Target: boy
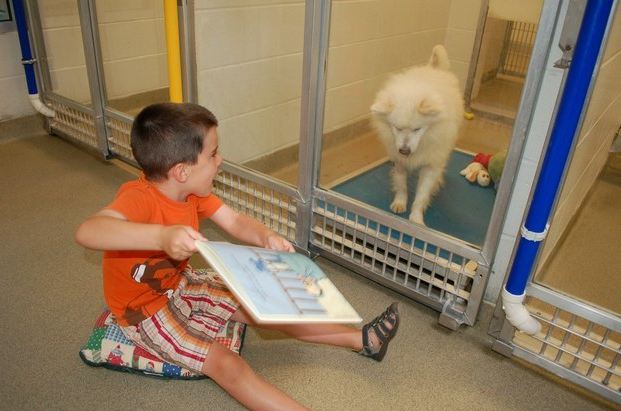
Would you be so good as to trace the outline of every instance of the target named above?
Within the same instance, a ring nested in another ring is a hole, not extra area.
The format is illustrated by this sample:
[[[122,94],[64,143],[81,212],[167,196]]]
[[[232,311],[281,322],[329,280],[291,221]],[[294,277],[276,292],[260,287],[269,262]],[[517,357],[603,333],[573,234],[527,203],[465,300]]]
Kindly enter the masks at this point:
[[[271,249],[294,252],[293,245],[257,221],[234,211],[210,192],[222,160],[218,152],[217,120],[211,112],[201,106],[190,104],[161,103],[146,107],[136,117],[131,130],[132,153],[144,172],[143,176],[122,186],[111,204],[83,222],[76,232],[76,241],[86,247],[105,251],[103,259],[104,294],[107,303],[126,336],[138,345],[162,359],[208,376],[249,409],[305,409],[291,398],[256,375],[241,357],[214,340],[218,330],[232,320],[259,327],[220,282],[200,277],[188,265],[188,259],[196,250],[194,240],[205,239],[198,230],[200,218],[209,218],[227,233],[243,242]],[[350,348],[365,356],[381,361],[399,325],[398,305],[394,302],[388,309],[361,330],[343,325],[270,325],[269,329],[276,329],[303,341],[327,344]]]

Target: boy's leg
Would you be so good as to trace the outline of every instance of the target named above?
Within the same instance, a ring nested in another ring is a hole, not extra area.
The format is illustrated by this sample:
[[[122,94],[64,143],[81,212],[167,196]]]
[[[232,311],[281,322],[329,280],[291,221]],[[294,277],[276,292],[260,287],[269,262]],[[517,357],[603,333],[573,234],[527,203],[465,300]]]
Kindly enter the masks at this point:
[[[353,327],[339,324],[259,324],[254,321],[244,308],[240,307],[230,319],[247,324],[252,326],[258,328],[280,331],[292,337],[302,341],[338,346],[352,349],[358,351],[362,350],[362,335],[361,330]]]
[[[211,345],[201,371],[212,379],[238,401],[248,408],[254,410],[308,410],[290,397],[258,376],[240,356],[214,341]]]
[[[375,352],[381,350],[385,353],[387,345],[394,336],[399,326],[397,304],[393,303],[381,314],[361,329],[339,324],[257,324],[241,306],[230,319],[260,328],[280,331],[302,341],[345,347],[360,352],[365,348],[365,355],[369,356],[367,351]],[[379,358],[374,358],[380,361],[383,357],[383,353]]]

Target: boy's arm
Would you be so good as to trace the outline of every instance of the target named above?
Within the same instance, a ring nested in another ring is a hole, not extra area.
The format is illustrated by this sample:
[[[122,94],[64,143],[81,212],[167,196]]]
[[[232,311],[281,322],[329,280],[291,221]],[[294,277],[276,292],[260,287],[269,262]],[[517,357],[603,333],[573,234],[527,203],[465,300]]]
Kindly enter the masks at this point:
[[[293,245],[288,241],[273,231],[257,220],[237,212],[229,207],[225,203],[209,218],[228,234],[246,243],[270,249],[278,250],[282,251],[295,252]]]
[[[76,232],[75,237],[77,243],[85,247],[98,250],[163,250],[171,257],[177,260],[182,260],[190,257],[196,250],[193,240],[205,238],[199,232],[188,226],[167,226],[156,224],[147,224],[130,222],[119,212],[108,209],[104,209],[89,218],[82,223]]]

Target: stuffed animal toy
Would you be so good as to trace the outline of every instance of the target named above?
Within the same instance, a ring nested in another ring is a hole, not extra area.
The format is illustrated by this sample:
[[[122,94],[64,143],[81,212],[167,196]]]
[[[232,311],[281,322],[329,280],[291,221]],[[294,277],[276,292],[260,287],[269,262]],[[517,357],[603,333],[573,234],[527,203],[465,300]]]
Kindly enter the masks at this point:
[[[494,183],[494,187],[497,188],[499,183],[506,159],[507,151],[503,150],[493,155],[482,153],[476,154],[471,163],[467,167],[460,171],[460,174],[464,176],[469,182],[478,184],[484,187],[488,186],[492,182]]]
[[[497,188],[500,182],[500,181],[506,160],[507,150],[502,150],[492,156],[487,167],[491,179],[494,183],[494,187]]]
[[[467,167],[461,170],[460,174],[464,176],[469,182],[474,183],[478,183],[479,185],[484,187],[489,185],[491,180],[490,176],[487,170],[483,164],[478,162],[471,162]]]

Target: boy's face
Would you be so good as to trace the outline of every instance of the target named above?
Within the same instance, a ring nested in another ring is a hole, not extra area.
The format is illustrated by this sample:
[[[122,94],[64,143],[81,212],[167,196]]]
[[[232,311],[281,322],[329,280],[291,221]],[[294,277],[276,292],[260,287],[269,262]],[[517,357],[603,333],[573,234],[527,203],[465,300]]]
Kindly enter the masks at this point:
[[[217,127],[212,127],[205,134],[203,142],[203,150],[198,156],[197,163],[193,165],[189,166],[191,170],[188,177],[188,182],[194,195],[201,196],[208,196],[211,192],[214,179],[218,173],[218,169],[223,159],[218,152],[218,142]]]

